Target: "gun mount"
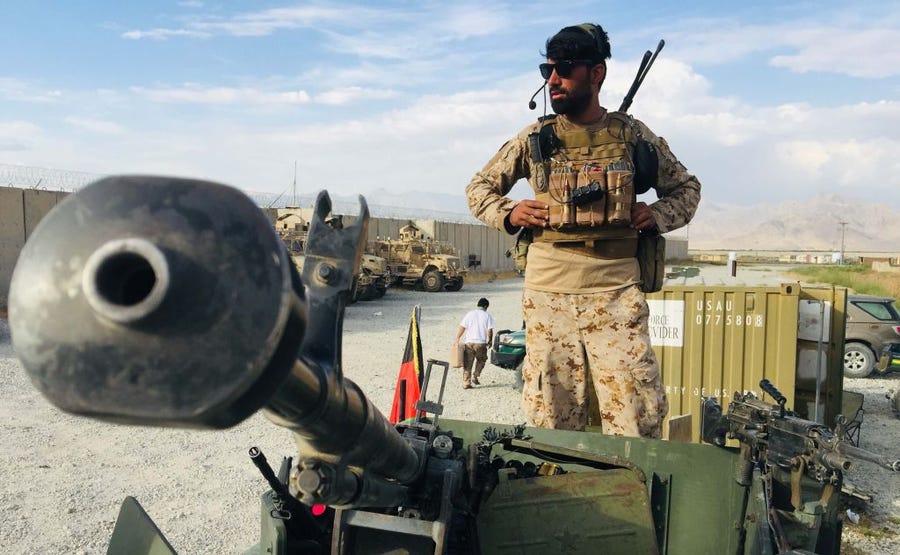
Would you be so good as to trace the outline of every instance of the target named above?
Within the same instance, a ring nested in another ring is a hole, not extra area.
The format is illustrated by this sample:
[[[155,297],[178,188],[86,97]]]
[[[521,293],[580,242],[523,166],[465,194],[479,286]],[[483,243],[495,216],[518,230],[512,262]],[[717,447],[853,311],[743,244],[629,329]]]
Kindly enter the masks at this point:
[[[382,298],[386,292],[390,275],[386,260],[374,255],[363,253],[360,262],[360,267],[354,279],[354,285],[349,302],[366,301]],[[300,208],[290,208],[278,209],[276,224],[277,233],[284,243],[291,259],[302,273],[305,248],[310,225],[303,219]],[[330,227],[339,229],[343,227],[343,219],[341,215],[329,214],[324,221]]]
[[[415,418],[393,427],[341,369],[343,318],[369,220],[364,199],[354,225],[334,230],[323,222],[331,207],[328,194],[319,194],[309,232],[302,275],[290,261],[283,244],[260,210],[241,192],[209,182],[151,177],[114,177],[101,180],[66,198],[37,226],[21,254],[12,281],[9,310],[13,344],[33,383],[51,402],[70,412],[120,423],[218,429],[236,424],[259,410],[295,435],[298,453],[296,464],[287,458],[275,474],[257,448],[249,454],[272,490],[263,494],[261,553],[454,553],[711,553],[773,553],[766,545],[742,541],[749,527],[746,488],[730,478],[739,454],[711,446],[518,427],[499,431],[493,425],[441,419],[443,386],[436,402],[427,397],[432,367],[447,364],[430,360]],[[840,545],[839,492],[813,480],[804,495],[817,494],[822,510],[806,521],[781,520],[788,545],[834,553]],[[791,482],[772,472],[770,498],[780,509]],[[307,514],[310,504],[329,505],[334,515],[327,528]],[[117,526],[109,547],[127,544],[132,526]],[[124,502],[121,515],[143,514],[133,500]],[[695,534],[702,526],[715,533]]]

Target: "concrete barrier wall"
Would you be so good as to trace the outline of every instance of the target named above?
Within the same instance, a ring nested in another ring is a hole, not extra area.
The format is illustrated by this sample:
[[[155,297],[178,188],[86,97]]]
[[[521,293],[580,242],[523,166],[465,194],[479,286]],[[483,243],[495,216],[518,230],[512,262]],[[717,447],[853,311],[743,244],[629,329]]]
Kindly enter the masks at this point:
[[[885,272],[900,273],[900,264],[893,264],[889,261],[876,261],[872,263],[872,270],[879,272]]]
[[[8,292],[13,270],[21,250],[37,224],[58,202],[69,193],[64,192],[0,187],[0,306],[5,307],[8,303]]]
[[[666,261],[686,261],[689,259],[688,250],[688,243],[687,239],[666,237]]]
[[[69,193],[62,192],[0,187],[0,306],[7,306],[10,279],[18,256],[28,237],[41,218]],[[514,259],[505,256],[506,252],[514,247],[515,237],[481,224],[470,224],[446,222],[431,220],[414,220],[415,224],[427,235],[439,241],[444,241],[454,245],[463,265],[468,266],[471,258],[479,264],[470,266],[470,272],[503,272],[515,270]],[[411,222],[406,219],[384,218],[370,218],[367,237],[369,242],[379,239],[399,237],[399,229]],[[667,260],[684,260],[688,259],[686,239],[667,239]],[[304,208],[300,215],[308,221],[312,214],[312,208]],[[274,209],[265,209],[266,214],[273,223],[276,217]],[[343,216],[347,226],[355,222],[355,216]]]
[[[19,253],[25,241],[24,206],[23,190],[10,188],[0,188],[0,306],[6,306],[8,298],[8,293],[12,271]]]

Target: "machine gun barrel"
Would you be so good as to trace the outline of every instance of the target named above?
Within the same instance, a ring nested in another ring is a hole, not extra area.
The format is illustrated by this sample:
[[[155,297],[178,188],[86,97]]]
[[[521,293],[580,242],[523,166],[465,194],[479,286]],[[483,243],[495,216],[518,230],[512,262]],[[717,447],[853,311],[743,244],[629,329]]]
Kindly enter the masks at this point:
[[[343,310],[359,260],[369,215],[363,198],[357,224],[341,230],[330,229],[323,221],[332,208],[328,195],[320,193],[310,232],[303,279],[298,274],[268,219],[248,197],[232,188],[208,182],[169,178],[133,176],[105,178],[64,199],[39,223],[22,252],[11,282],[9,314],[14,348],[37,388],[52,402],[65,411],[123,423],[183,427],[222,428],[235,425],[264,406],[272,419],[297,433],[301,457],[340,461],[392,481],[412,482],[420,468],[418,456],[355,384],[343,378],[339,362]]]
[[[772,405],[761,400],[751,393],[743,394],[737,393],[730,403],[727,415],[722,413],[721,407],[715,398],[704,398],[701,408],[701,436],[704,441],[724,447],[727,438],[737,439],[748,447],[763,453],[768,463],[778,465],[788,464],[797,457],[804,457],[830,470],[845,472],[852,468],[854,461],[866,461],[895,472],[900,472],[900,461],[852,445],[843,435],[843,425],[840,419],[834,431],[821,424],[801,418],[796,414],[785,409],[787,399],[767,380],[761,380],[760,387],[776,401],[777,405]]]
[[[888,457],[862,449],[852,445],[845,441],[841,441],[836,446],[835,451],[842,456],[869,462],[895,472],[900,472],[900,460],[892,459]]]

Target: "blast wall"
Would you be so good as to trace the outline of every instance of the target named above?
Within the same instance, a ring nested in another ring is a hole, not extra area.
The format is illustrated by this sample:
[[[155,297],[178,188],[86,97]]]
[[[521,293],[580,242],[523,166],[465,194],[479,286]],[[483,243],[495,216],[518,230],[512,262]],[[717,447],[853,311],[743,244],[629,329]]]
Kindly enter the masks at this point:
[[[9,288],[13,270],[21,250],[33,230],[42,217],[69,193],[64,192],[0,187],[0,307],[7,306]]]

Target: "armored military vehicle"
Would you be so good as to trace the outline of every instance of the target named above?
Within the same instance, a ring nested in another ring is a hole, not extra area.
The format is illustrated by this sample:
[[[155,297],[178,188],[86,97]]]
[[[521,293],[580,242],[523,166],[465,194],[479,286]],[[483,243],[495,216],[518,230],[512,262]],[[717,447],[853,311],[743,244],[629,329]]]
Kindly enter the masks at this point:
[[[387,289],[389,275],[386,259],[370,254],[363,254],[360,263],[360,268],[355,278],[351,302],[373,300],[384,296]],[[275,227],[285,245],[292,260],[302,273],[304,252],[308,233],[309,225],[300,213],[300,208],[288,208],[278,209]],[[326,224],[340,230],[344,226],[341,215],[329,215],[326,219]]]
[[[358,300],[370,300],[383,297],[387,289],[387,281],[390,277],[389,269],[386,260],[381,257],[369,254],[362,253],[360,263],[360,271],[357,275],[356,295]]]
[[[394,285],[421,285],[426,291],[435,292],[445,290],[458,291],[462,288],[467,270],[462,266],[452,246],[426,238],[418,227],[410,223],[400,229],[400,238],[395,240],[376,240],[369,246],[369,252],[385,258]]]
[[[760,554],[839,553],[846,498],[841,484],[858,460],[898,472],[900,462],[856,448],[845,441],[840,418],[835,431],[795,415],[772,383],[759,383],[775,403],[737,392],[725,413],[715,398],[703,399],[701,434],[707,445],[515,426],[510,428],[441,418],[448,364],[429,359],[414,412],[393,426],[341,369],[342,320],[358,267],[369,216],[364,201],[355,224],[338,230],[323,222],[331,209],[329,196],[320,193],[307,237],[302,275],[261,211],[240,191],[209,182],[142,176],[105,178],[64,199],[36,227],[20,255],[11,281],[9,315],[14,348],[33,383],[47,399],[65,411],[122,424],[221,429],[233,426],[261,410],[271,421],[294,432],[298,457],[285,458],[276,474],[256,447],[248,452],[270,490],[261,496],[261,537],[250,553],[280,555],[299,553],[365,554],[380,553]],[[109,547],[109,553],[173,553],[171,547],[134,498],[125,498]],[[432,381],[440,383],[440,394],[432,396]],[[334,515],[324,523],[315,515]]]

